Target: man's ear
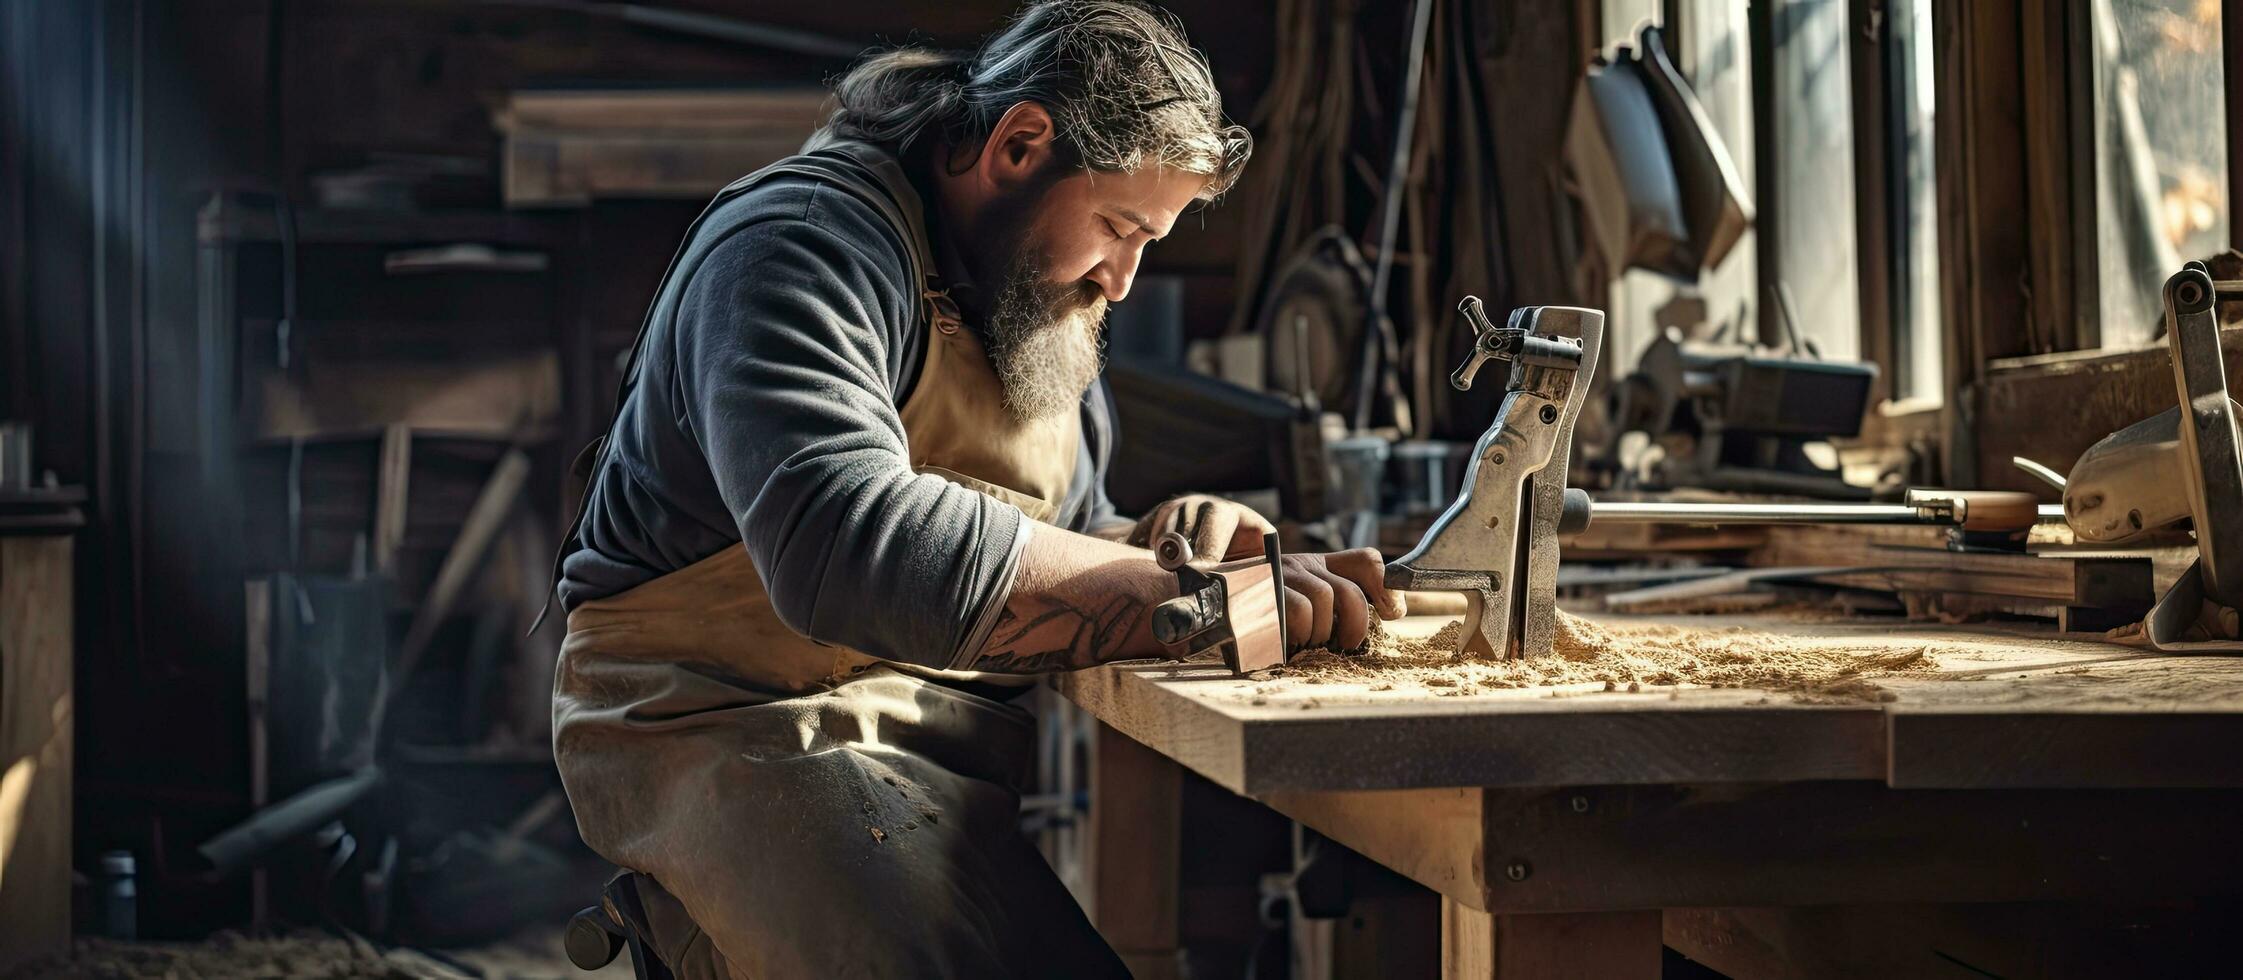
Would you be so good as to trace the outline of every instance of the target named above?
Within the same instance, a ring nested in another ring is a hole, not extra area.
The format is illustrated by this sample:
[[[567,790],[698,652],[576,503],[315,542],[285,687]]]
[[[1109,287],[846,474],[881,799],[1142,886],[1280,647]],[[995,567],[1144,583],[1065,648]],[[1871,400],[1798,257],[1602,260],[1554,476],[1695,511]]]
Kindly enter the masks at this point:
[[[1043,106],[1034,102],[1020,102],[1009,108],[990,131],[979,162],[985,178],[991,185],[1009,188],[1023,183],[1040,171],[1054,151],[1055,122]]]

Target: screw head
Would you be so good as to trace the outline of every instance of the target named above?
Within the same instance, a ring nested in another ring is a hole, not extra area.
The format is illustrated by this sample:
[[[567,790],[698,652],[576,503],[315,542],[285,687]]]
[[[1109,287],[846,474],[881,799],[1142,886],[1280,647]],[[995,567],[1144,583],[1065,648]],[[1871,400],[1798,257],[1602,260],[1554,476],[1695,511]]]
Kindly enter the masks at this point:
[[[1527,879],[1531,874],[1531,866],[1522,859],[1515,859],[1506,866],[1504,870],[1505,877],[1512,882],[1521,882]]]
[[[1569,805],[1573,812],[1584,814],[1588,812],[1591,808],[1590,800],[1584,795],[1575,795],[1570,798]]]
[[[1540,419],[1545,424],[1552,424],[1557,420],[1559,413],[1556,406],[1545,404],[1540,411]]]

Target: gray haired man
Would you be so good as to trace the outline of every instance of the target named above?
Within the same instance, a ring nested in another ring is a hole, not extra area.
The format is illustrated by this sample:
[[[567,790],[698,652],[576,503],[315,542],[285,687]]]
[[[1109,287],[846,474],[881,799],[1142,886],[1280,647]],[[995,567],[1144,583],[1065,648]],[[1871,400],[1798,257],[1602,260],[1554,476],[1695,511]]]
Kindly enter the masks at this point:
[[[597,455],[583,513],[562,554],[559,592],[569,621],[556,686],[555,754],[583,836],[600,854],[657,882],[641,890],[657,950],[683,973],[749,976],[1120,976],[1123,967],[1017,829],[1020,784],[1031,760],[1032,718],[1009,702],[1038,673],[1162,656],[1148,613],[1174,586],[1141,544],[1154,528],[1185,528],[1203,553],[1260,554],[1261,518],[1226,502],[1186,497],[1135,523],[1117,516],[1103,489],[1115,432],[1100,374],[1104,307],[1127,297],[1145,247],[1236,180],[1251,149],[1245,131],[1226,122],[1207,67],[1169,17],[1125,0],[1058,0],[1033,5],[969,56],[907,48],[873,55],[837,82],[837,112],[803,152],[728,186],[690,231],[647,316],[617,416]],[[1373,615],[1399,616],[1373,551],[1286,558],[1288,635],[1314,645],[1359,646]]]

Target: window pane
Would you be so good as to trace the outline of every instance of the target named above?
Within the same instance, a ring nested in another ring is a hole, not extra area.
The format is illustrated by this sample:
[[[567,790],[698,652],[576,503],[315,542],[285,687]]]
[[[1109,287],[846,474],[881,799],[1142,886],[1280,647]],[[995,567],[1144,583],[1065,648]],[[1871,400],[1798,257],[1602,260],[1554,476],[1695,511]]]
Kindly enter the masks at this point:
[[[1777,235],[1779,276],[1793,303],[1796,329],[1828,359],[1848,360],[1860,357],[1852,122],[1849,69],[1847,0],[1778,0],[1770,8],[1774,125],[1773,160],[1761,159],[1759,166],[1774,169],[1773,215],[1763,211],[1763,231]],[[1778,343],[1781,337],[1763,336],[1763,342]]]
[[[2219,0],[2090,0],[2096,90],[2097,235],[2102,339],[2105,347],[2139,346],[2153,342],[2161,317],[2159,289],[2184,260],[2204,258],[2227,246],[2229,211],[2225,195],[2227,171]]]
[[[1931,37],[1931,0],[1901,0],[1889,9],[1890,50],[1888,59],[1893,173],[1892,204],[1894,356],[1892,392],[1896,398],[1940,400],[1943,396],[1941,314],[1936,215],[1936,163],[1934,137],[1934,66]]]

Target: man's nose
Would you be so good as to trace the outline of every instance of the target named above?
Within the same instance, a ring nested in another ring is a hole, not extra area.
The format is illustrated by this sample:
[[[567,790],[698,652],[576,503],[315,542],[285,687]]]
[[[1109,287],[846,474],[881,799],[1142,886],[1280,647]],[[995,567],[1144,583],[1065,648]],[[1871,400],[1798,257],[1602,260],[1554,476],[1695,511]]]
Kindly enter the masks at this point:
[[[1098,285],[1105,299],[1110,303],[1120,303],[1128,294],[1141,261],[1142,251],[1138,248],[1132,248],[1118,256],[1103,262],[1093,270],[1090,279]]]

